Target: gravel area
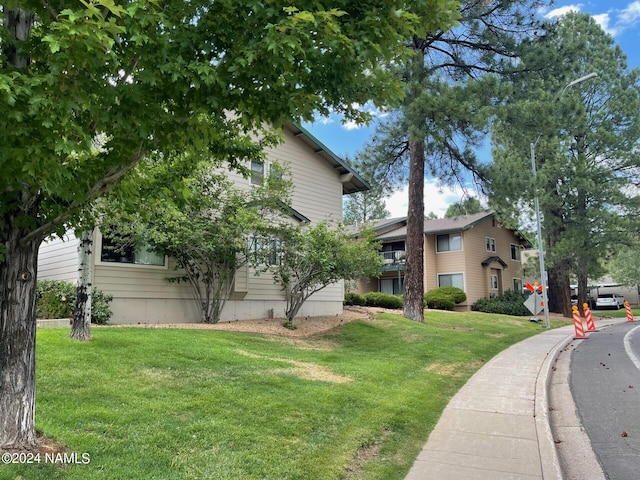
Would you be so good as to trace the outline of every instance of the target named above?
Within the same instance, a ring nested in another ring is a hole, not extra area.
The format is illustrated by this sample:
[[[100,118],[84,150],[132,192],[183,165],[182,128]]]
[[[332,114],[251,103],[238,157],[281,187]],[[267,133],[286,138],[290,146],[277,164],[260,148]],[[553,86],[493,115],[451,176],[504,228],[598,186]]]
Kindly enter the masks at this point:
[[[322,334],[330,331],[341,325],[357,319],[373,320],[375,314],[386,310],[378,308],[358,307],[345,307],[342,314],[330,316],[304,317],[297,318],[295,322],[296,328],[292,330],[283,326],[284,319],[265,319],[222,322],[215,324],[193,323],[150,324],[118,325],[124,327],[165,328],[200,329],[235,331],[289,337],[307,337]],[[399,310],[388,310],[389,312],[401,314]]]

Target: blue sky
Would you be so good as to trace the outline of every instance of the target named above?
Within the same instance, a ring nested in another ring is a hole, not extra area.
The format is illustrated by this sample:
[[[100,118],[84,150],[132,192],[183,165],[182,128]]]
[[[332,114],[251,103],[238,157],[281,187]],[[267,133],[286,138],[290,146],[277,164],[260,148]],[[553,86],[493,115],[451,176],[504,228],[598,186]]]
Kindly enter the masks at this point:
[[[540,15],[549,18],[555,18],[571,10],[589,13],[602,28],[613,36],[615,41],[627,55],[629,68],[640,67],[640,0],[594,0],[582,2],[557,1],[553,7],[540,12]],[[372,127],[360,126],[350,123],[343,123],[337,115],[332,117],[319,119],[314,124],[304,124],[307,129],[328,147],[341,157],[352,155],[361,149],[371,136],[373,131]],[[425,212],[433,211],[441,218],[450,204],[460,201],[464,194],[463,189],[443,190],[438,187],[435,179],[427,182],[425,186]],[[395,193],[385,201],[392,216],[405,216],[407,209],[407,193],[405,188]],[[373,114],[379,113],[372,109]]]

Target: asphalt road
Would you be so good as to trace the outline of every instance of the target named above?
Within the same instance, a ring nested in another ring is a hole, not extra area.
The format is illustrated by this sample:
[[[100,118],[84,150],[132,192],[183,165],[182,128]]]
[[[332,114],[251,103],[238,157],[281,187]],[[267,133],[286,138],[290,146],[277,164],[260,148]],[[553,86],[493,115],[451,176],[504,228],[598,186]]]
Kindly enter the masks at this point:
[[[589,437],[594,451],[607,477],[612,480],[636,480],[640,478],[640,325],[636,323],[627,322],[611,326],[601,331],[590,334],[588,339],[575,341],[576,347],[572,354],[569,381],[571,390],[581,422]]]

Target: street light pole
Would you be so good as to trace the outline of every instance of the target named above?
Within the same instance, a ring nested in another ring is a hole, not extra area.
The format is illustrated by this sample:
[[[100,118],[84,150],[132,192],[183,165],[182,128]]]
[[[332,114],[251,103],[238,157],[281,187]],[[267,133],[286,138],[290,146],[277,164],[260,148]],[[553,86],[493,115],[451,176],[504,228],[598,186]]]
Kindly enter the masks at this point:
[[[535,149],[540,138],[540,134],[534,143],[530,143],[531,159],[531,163],[533,175],[535,192],[534,201],[534,205],[537,227],[537,240],[539,252],[539,262],[542,292],[543,307],[545,322],[545,328],[549,329],[550,325],[547,288],[548,288],[548,278],[545,266],[544,253],[544,248],[542,240],[542,230],[537,181],[537,172],[535,154]],[[563,88],[558,96],[558,100],[562,96],[567,89],[575,85],[591,79],[597,77],[597,73],[592,72],[569,83]]]

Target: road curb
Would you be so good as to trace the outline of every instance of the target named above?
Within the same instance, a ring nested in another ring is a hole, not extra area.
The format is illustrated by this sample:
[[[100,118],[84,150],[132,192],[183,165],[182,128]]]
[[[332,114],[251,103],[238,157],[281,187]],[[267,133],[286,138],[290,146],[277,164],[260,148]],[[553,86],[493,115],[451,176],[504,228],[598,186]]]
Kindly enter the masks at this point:
[[[573,326],[568,326],[553,330],[545,333],[552,334],[557,334],[564,330],[568,331],[566,335],[553,345],[542,364],[536,382],[536,390],[534,411],[535,423],[542,469],[542,478],[546,480],[563,480],[559,456],[556,448],[550,423],[549,394],[553,369],[559,355],[573,339]]]

